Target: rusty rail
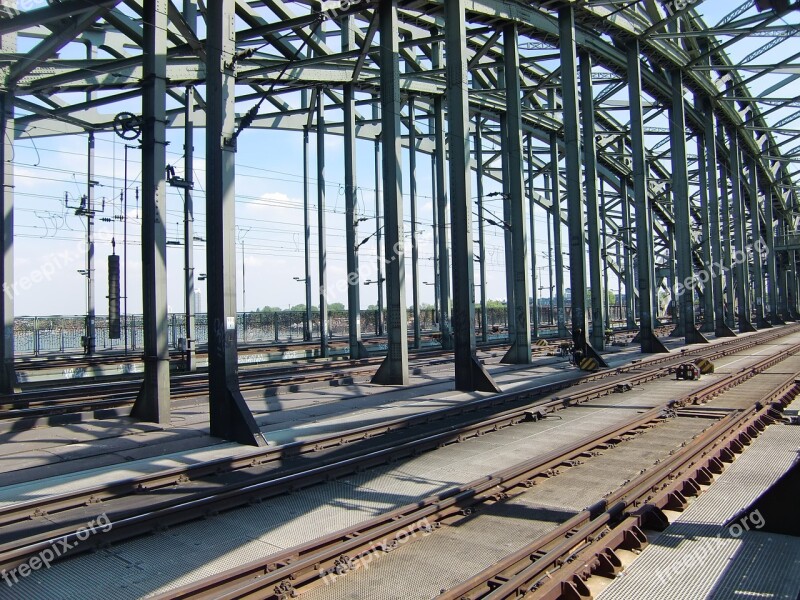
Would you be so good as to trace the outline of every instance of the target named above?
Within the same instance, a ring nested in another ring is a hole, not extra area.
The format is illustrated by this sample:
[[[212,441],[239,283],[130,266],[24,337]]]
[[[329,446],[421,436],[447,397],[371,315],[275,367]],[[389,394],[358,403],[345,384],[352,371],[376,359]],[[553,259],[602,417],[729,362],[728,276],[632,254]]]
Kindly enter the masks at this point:
[[[621,570],[621,563],[614,552],[616,548],[639,549],[647,543],[643,528],[663,529],[668,523],[663,509],[682,510],[687,504],[686,496],[699,494],[701,484],[711,483],[714,474],[724,471],[723,463],[732,461],[735,453],[741,452],[746,444],[776,418],[778,406],[787,404],[800,390],[794,373],[774,387],[763,401],[766,406],[756,403],[748,410],[727,415],[661,464],[645,473],[552,531],[460,585],[440,595],[437,600],[476,599],[495,600],[518,597],[530,593],[535,600],[587,597],[588,589],[583,581],[592,574],[614,575]],[[751,373],[741,373],[733,377],[740,383],[750,377]]]
[[[604,382],[573,394],[515,408],[487,418],[474,413],[495,409],[511,402],[526,402],[559,386],[551,385],[510,394],[502,394],[415,416],[381,423],[286,446],[256,450],[235,459],[225,459],[138,477],[112,484],[87,488],[74,492],[13,505],[0,509],[0,524],[13,524],[39,515],[92,505],[98,506],[97,513],[106,512],[114,525],[109,533],[92,537],[91,544],[82,544],[79,549],[88,550],[94,545],[119,540],[192,519],[210,512],[228,509],[373,466],[528,420],[546,416],[549,412],[613,392],[619,382]],[[216,490],[203,492],[165,502],[149,503],[134,510],[110,511],[102,504],[110,499],[159,489],[195,479],[205,479],[221,472],[257,466],[312,452],[317,452],[396,431],[405,432],[403,443],[374,441],[367,450],[359,449],[339,454],[327,462],[321,460],[315,467],[269,473]],[[20,563],[34,553],[61,539],[70,540],[76,535],[75,527],[71,525],[40,532],[0,547],[0,567],[8,568]],[[736,345],[729,343],[701,354],[705,357],[723,356],[782,336],[773,333],[767,337],[750,336]],[[649,371],[643,371],[625,380],[639,383],[664,376],[671,371],[668,365]],[[443,422],[439,429],[415,435],[406,433],[414,427]],[[784,358],[800,350],[800,344],[758,363]],[[454,417],[469,417],[457,425],[452,423]],[[783,335],[794,332],[783,329]],[[641,370],[642,363],[634,368]]]
[[[444,520],[462,514],[481,503],[502,500],[516,488],[530,487],[537,477],[551,477],[577,457],[587,457],[591,451],[613,439],[617,440],[645,427],[652,426],[655,419],[663,418],[663,409],[687,405],[697,401],[697,392],[684,396],[664,406],[653,409],[622,425],[603,431],[566,448],[519,464],[443,494],[436,495],[350,528],[272,556],[267,561],[259,560],[209,579],[175,589],[156,598],[265,598],[278,600],[295,594],[302,588],[316,585],[331,573],[340,574],[357,567],[371,552],[382,552],[391,547],[399,537],[429,532]],[[606,524],[623,511],[622,500],[628,496],[620,491],[583,512],[541,540],[541,544],[552,544],[589,522],[594,527]],[[753,374],[741,372],[723,378],[728,385],[722,386],[716,382],[707,386],[709,397],[748,379]],[[510,558],[511,564],[526,560],[532,555],[541,554],[545,545],[535,548],[526,548]],[[565,550],[575,548],[571,537],[557,545],[552,557],[563,556]],[[737,415],[731,414],[708,430],[726,431]],[[752,366],[752,371],[759,372],[775,362],[776,356],[770,356]],[[443,598],[457,599],[470,596],[460,588],[452,594],[448,593]],[[655,475],[648,473],[630,484],[636,487],[643,478],[651,486]],[[483,585],[496,580],[497,573],[483,573]],[[707,433],[698,437],[713,442],[716,438]],[[679,459],[687,455],[684,450],[675,455]],[[798,344],[792,347],[792,353],[800,351]],[[673,457],[667,465],[678,460]],[[784,358],[790,353],[781,353]]]

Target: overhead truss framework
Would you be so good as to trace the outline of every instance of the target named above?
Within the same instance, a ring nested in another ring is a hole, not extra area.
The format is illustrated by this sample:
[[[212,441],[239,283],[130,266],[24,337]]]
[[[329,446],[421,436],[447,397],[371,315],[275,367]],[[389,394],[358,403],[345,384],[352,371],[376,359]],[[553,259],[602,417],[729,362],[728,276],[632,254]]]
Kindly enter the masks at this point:
[[[531,146],[522,153],[517,135],[510,136],[514,169],[522,156],[522,182],[515,178],[511,198],[517,203],[523,188],[531,201],[549,212],[558,205],[557,220],[570,225],[569,207],[583,201],[583,190],[575,182],[577,148],[595,147],[592,169],[600,183],[599,214],[606,240],[600,252],[605,266],[631,285],[628,296],[646,294],[624,272],[638,246],[635,207],[649,209],[639,222],[652,238],[653,286],[662,285],[661,273],[672,272],[669,285],[675,293],[675,273],[699,272],[731,255],[730,202],[740,197],[735,214],[766,241],[795,232],[800,191],[800,96],[796,95],[800,73],[800,12],[796,1],[786,12],[758,11],[750,0],[729,13],[719,0],[688,4],[680,10],[671,2],[602,0],[585,2],[473,0],[458,3],[465,16],[463,67],[471,133],[479,122],[481,153],[471,144],[470,162],[480,155],[482,176],[503,180],[503,151],[510,147],[498,122],[511,114]],[[165,56],[166,126],[185,127],[187,98],[194,103],[193,127],[220,122],[205,110],[234,109],[233,137],[221,142],[234,150],[237,137],[264,129],[313,130],[321,122],[327,135],[353,132],[362,139],[379,140],[386,125],[399,126],[402,145],[415,141],[415,151],[436,155],[437,133],[429,123],[444,123],[440,112],[454,97],[447,81],[463,71],[442,62],[442,49],[458,37],[447,25],[443,1],[392,1],[392,15],[380,13],[384,0],[350,1],[344,10],[337,1],[225,0],[233,53],[226,63],[207,70],[207,58],[220,56],[206,40],[211,15],[220,13],[197,0],[64,0],[29,10],[18,10],[7,0],[0,6],[0,92],[13,138],[93,133],[112,129],[114,114],[152,87],[152,64],[145,61],[147,14],[167,14],[158,50]],[[787,317],[794,311],[793,261],[766,262],[772,306],[780,306]],[[637,48],[641,74],[641,127],[631,127],[629,63],[632,44]],[[220,72],[234,78],[233,98],[207,103],[206,77]],[[699,283],[705,307],[714,313],[718,333],[726,325],[725,303],[713,298],[715,286]],[[564,33],[574,24],[574,50],[581,59],[580,71],[562,72]],[[678,181],[680,210],[676,210],[672,151],[680,135],[688,173]],[[399,108],[399,119],[390,121],[373,109],[388,84],[400,97],[382,109]],[[594,145],[575,139],[575,113],[581,115],[580,131],[594,130]],[[396,78],[386,77],[387,43],[393,44]],[[675,268],[675,232],[690,243]],[[643,144],[645,185],[633,168]],[[715,290],[733,305],[731,278]],[[518,292],[526,290],[524,269],[516,269]],[[708,206],[721,206],[720,222],[708,218]],[[592,305],[592,323],[602,322],[601,306]],[[510,214],[523,219],[529,210],[516,204]],[[383,33],[381,23],[396,23],[397,31]],[[678,114],[686,126],[670,125],[670,116]],[[598,189],[593,180],[587,189],[593,203]],[[309,115],[324,105],[324,121]],[[571,236],[584,221],[583,214],[570,227]],[[576,100],[594,108],[577,112]],[[709,196],[707,187],[718,182],[720,187]],[[685,304],[682,318],[688,319],[692,308]],[[523,237],[527,227],[511,223]],[[508,90],[519,90],[519,98],[507,97]],[[518,68],[519,80],[506,72]]]

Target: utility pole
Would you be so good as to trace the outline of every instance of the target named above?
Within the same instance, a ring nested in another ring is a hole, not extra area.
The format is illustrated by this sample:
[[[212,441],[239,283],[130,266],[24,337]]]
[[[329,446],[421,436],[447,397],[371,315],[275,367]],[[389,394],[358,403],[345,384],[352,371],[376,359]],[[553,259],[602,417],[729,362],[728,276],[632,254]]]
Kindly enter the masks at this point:
[[[241,245],[242,267],[242,308],[243,316],[246,312],[246,282],[245,259],[245,238],[251,229],[250,227],[244,228],[240,226],[237,226],[237,240]]]
[[[87,198],[85,207],[87,222],[87,254],[86,261],[87,295],[86,336],[84,348],[86,355],[94,355],[96,348],[95,313],[94,286],[94,187],[96,182],[93,180],[95,152],[95,140],[94,133],[90,131],[88,141],[87,166]]]

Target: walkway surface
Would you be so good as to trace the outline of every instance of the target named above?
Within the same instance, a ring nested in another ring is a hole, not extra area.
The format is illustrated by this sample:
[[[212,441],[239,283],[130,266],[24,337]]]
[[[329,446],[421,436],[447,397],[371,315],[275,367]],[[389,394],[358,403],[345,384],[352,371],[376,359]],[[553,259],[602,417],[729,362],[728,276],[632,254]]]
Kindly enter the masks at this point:
[[[654,600],[728,600],[762,598],[777,600],[797,600],[800,596],[800,538],[761,530],[776,524],[766,523],[760,511],[752,507],[753,503],[800,459],[800,425],[772,425],[698,498],[662,533],[648,533],[650,543],[636,560],[599,596],[597,600],[628,600],[635,598]],[[797,511],[797,502],[786,511]]]
[[[183,525],[54,564],[49,570],[40,570],[12,586],[0,585],[0,599],[137,598],[151,595],[338,530],[521,461],[538,456],[614,424],[757,361],[762,355],[775,352],[774,346],[800,342],[800,332],[768,345],[717,360],[718,371],[699,382],[650,382],[621,395],[612,395],[560,411],[552,418],[522,424],[395,463]],[[5,472],[0,477],[0,505],[214,458],[237,456],[252,449],[209,438],[206,407],[199,405],[177,409],[173,428],[162,430],[123,419],[17,432],[0,445]],[[331,386],[273,397],[247,399],[268,438],[275,443],[310,439],[322,433],[347,429],[454,404],[482,396],[453,391],[451,367],[424,367],[406,388],[387,388],[359,382],[349,386]],[[481,357],[504,390],[522,389],[578,375],[563,359],[543,358],[527,368],[499,365],[500,353],[484,353]],[[568,507],[556,494],[539,502],[559,514],[580,509],[592,500],[578,482]],[[639,470],[638,462],[599,477],[608,485],[618,485]],[[613,367],[643,358],[633,346],[608,356]]]

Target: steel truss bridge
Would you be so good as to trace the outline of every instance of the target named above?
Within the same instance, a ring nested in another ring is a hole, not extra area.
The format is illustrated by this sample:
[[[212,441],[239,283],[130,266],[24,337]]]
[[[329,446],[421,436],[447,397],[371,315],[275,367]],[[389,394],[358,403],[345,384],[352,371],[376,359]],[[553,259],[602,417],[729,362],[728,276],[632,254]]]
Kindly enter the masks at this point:
[[[257,429],[237,384],[234,200],[237,140],[242,136],[259,136],[259,129],[281,129],[316,135],[320,180],[324,182],[325,135],[344,137],[348,272],[358,272],[355,162],[356,138],[374,141],[382,194],[386,265],[388,356],[374,378],[378,383],[408,383],[406,288],[411,287],[416,312],[419,285],[414,248],[404,253],[403,176],[409,177],[412,230],[417,209],[416,164],[423,156],[432,157],[436,179],[437,289],[443,344],[453,350],[458,390],[495,390],[495,383],[475,359],[474,281],[485,282],[483,181],[502,181],[512,344],[507,362],[530,362],[532,318],[527,299],[536,296],[536,254],[530,248],[533,203],[566,226],[568,253],[554,252],[559,325],[587,355],[602,351],[605,322],[604,293],[591,293],[591,302],[574,290],[603,290],[606,269],[624,281],[628,323],[639,326],[642,351],[657,352],[656,293],[665,272],[674,292],[677,282],[691,283],[698,293],[676,294],[678,331],[690,344],[704,341],[704,331],[727,336],[797,316],[796,244],[800,150],[800,61],[798,4],[756,8],[749,0],[712,24],[699,15],[715,2],[660,1],[376,0],[337,2],[262,0],[4,0],[0,9],[0,114],[2,177],[3,282],[13,282],[13,146],[16,139],[88,133],[91,165],[93,133],[115,130],[124,135],[142,133],[143,278],[146,376],[133,416],[154,422],[170,421],[166,283],[166,129],[186,131],[186,173],[191,173],[193,129],[205,128],[211,434],[246,443],[258,443]],[[0,388],[13,391],[13,294],[3,294]],[[358,282],[348,287],[350,317],[359,314]],[[360,355],[360,333],[355,324],[349,331],[351,354]],[[320,303],[325,321],[325,264],[321,264]],[[566,322],[563,290],[571,288],[571,323]],[[187,217],[192,211],[191,181],[184,181]],[[562,248],[562,227],[553,227],[553,248]],[[405,282],[405,260],[412,260],[414,277]],[[132,102],[141,100],[141,111],[121,115]]]

